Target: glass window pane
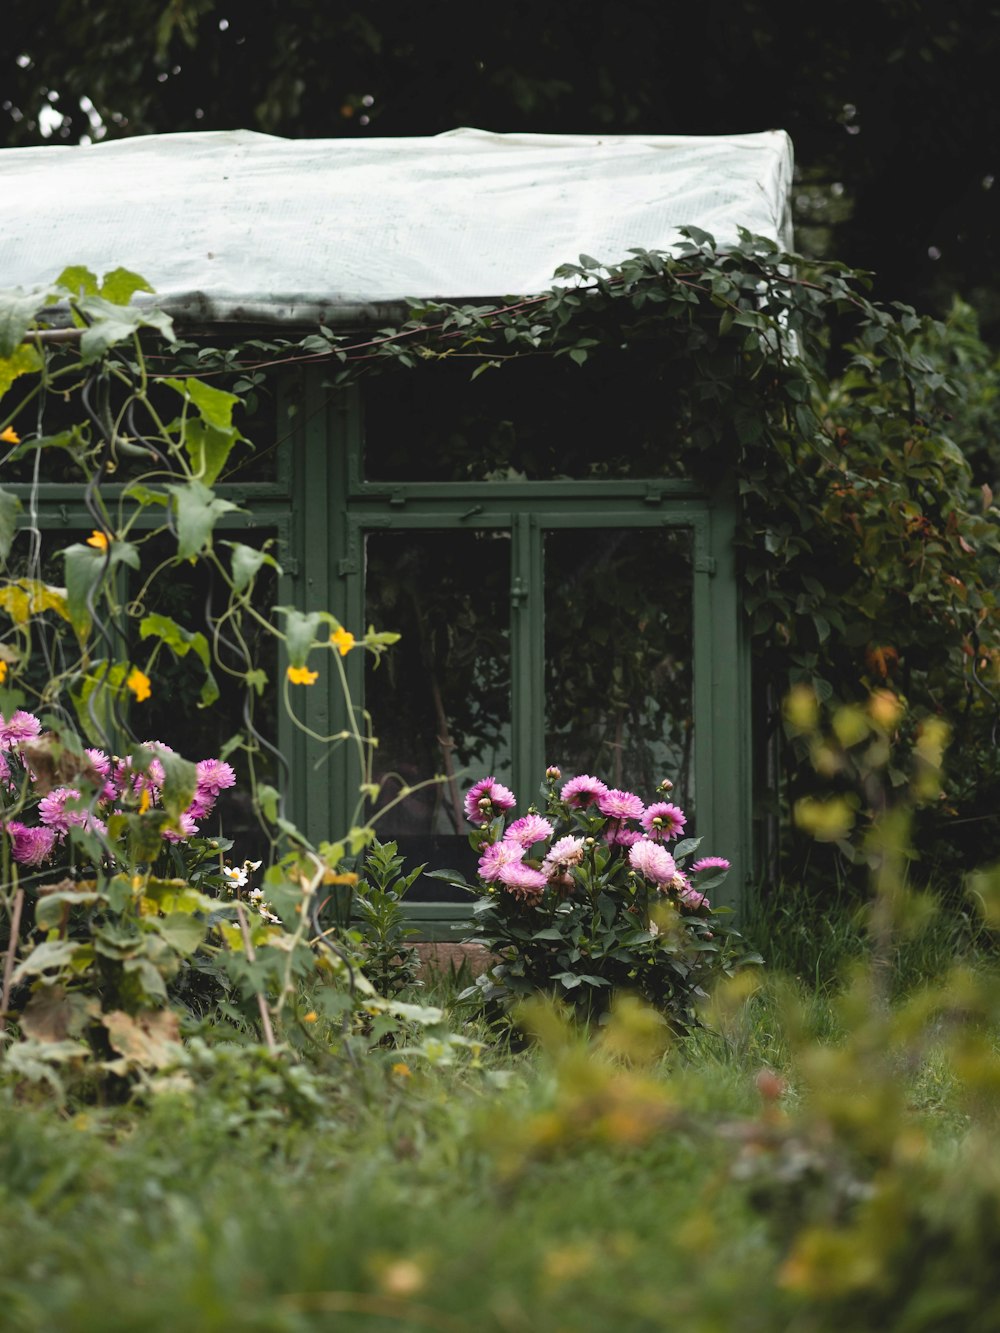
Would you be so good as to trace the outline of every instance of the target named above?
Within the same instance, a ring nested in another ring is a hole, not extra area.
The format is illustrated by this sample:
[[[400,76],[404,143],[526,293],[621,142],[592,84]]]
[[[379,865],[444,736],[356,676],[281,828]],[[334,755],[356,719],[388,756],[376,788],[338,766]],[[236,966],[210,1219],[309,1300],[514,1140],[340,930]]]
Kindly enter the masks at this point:
[[[430,363],[410,371],[388,372],[370,381],[365,390],[365,476],[368,481],[596,480],[686,476],[685,453],[707,442],[693,433],[686,404],[686,383],[658,344],[657,349],[633,348],[626,356],[596,355],[581,368],[567,358],[526,358],[489,370],[471,381],[469,361]]]
[[[690,529],[639,529],[553,530],[545,534],[545,665],[546,757],[567,775],[585,773],[601,777],[608,785],[633,790],[649,801],[664,777],[674,782],[674,798],[693,817],[692,609],[693,589]]]
[[[376,828],[381,840],[395,839],[409,862],[461,869],[471,879],[475,870],[463,808],[463,794],[473,780],[488,773],[510,783],[510,537],[505,531],[381,531],[367,536],[365,622],[403,635],[377,668],[367,668],[365,699],[379,744],[375,754],[375,780],[383,785]],[[415,900],[468,899],[430,880],[410,893]],[[439,774],[443,778],[393,805],[402,787],[425,782]]]

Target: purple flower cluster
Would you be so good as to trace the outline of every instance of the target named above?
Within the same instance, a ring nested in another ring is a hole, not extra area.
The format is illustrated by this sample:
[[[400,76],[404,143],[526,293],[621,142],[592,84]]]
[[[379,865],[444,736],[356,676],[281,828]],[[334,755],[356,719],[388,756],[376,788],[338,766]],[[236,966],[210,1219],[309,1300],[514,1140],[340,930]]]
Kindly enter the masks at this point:
[[[12,858],[24,866],[39,866],[51,856],[73,826],[103,835],[107,833],[106,818],[125,809],[144,811],[159,804],[165,779],[162,757],[174,753],[164,742],[149,741],[142,747],[153,755],[143,767],[137,767],[131,758],[113,758],[98,749],[85,750],[96,792],[86,797],[77,786],[64,785],[47,791],[37,803],[38,825],[33,827],[13,818],[0,825],[10,838]],[[164,828],[163,839],[178,843],[198,833],[198,822],[209,815],[221,791],[234,785],[237,777],[229,764],[217,759],[205,759],[197,765],[197,784],[193,799],[180,818],[180,832]],[[10,790],[19,787],[21,769],[31,782],[36,780],[28,758],[21,751],[22,744],[41,735],[40,719],[20,709],[7,720],[0,714],[0,782]]]

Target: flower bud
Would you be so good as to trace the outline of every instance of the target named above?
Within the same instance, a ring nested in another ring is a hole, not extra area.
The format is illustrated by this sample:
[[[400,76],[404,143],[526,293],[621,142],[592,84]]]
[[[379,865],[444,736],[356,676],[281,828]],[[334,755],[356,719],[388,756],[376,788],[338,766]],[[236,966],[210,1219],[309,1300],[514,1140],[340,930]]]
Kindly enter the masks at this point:
[[[560,780],[562,775],[561,770],[558,766],[549,766],[546,770],[545,775],[546,779],[551,782],[555,782]]]
[[[672,791],[674,785],[671,780],[664,778],[657,789],[666,792]]]

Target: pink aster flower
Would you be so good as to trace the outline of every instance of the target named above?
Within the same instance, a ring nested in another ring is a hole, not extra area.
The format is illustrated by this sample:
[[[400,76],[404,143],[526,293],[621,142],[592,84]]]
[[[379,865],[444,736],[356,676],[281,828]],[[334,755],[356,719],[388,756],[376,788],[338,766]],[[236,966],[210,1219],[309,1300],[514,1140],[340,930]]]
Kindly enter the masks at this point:
[[[619,820],[630,819],[641,819],[645,809],[644,803],[637,795],[620,789],[608,789],[598,798],[598,808],[603,815]]]
[[[483,779],[474,784],[465,797],[464,806],[467,818],[473,824],[482,826],[490,822],[494,815],[512,809],[516,803],[516,799],[512,792],[491,776]]]
[[[197,784],[199,791],[204,791],[216,798],[223,789],[232,788],[236,782],[235,770],[227,763],[218,759],[208,759],[198,762],[197,767]]]
[[[38,866],[51,854],[57,836],[53,829],[44,827],[30,827],[12,819],[5,826],[12,843],[12,855],[21,865]]]
[[[633,869],[662,888],[668,884],[676,873],[676,865],[672,856],[660,844],[646,838],[642,838],[629,849],[629,862]]]
[[[478,864],[478,872],[481,879],[488,883],[496,881],[502,869],[508,865],[522,862],[525,852],[525,848],[513,842],[504,841],[488,845],[484,848]]]
[[[689,873],[692,874],[707,870],[714,870],[722,872],[727,871],[731,868],[731,864],[725,857],[709,856],[700,859],[689,867]]]
[[[581,775],[566,782],[563,787],[560,794],[561,800],[576,808],[583,808],[596,801],[608,791],[605,784],[597,778],[587,775]]]
[[[0,713],[0,747],[8,750],[20,742],[37,736],[41,729],[41,723],[39,718],[23,710],[16,710],[8,721]]]
[[[517,897],[524,899],[536,897],[544,890],[547,884],[547,876],[541,871],[535,869],[519,861],[502,864],[498,873],[498,880]]]
[[[516,843],[527,850],[537,842],[549,840],[552,836],[554,831],[553,825],[547,820],[536,814],[529,814],[509,824],[504,837],[504,841]]]
[[[670,841],[680,836],[685,827],[686,817],[683,811],[675,804],[664,802],[656,802],[647,807],[641,817],[642,824],[650,838],[659,841]]]

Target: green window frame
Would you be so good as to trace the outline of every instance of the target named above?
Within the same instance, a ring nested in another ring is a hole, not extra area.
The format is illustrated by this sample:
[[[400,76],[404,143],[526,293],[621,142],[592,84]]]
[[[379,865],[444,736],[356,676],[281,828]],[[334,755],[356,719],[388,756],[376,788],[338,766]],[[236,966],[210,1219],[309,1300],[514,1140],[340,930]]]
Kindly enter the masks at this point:
[[[319,374],[306,372],[297,391],[299,426],[293,448],[292,533],[297,601],[308,609],[327,607],[348,627],[362,626],[365,617],[364,539],[367,532],[495,528],[510,531],[511,581],[512,762],[516,792],[534,791],[545,767],[542,675],[544,668],[543,536],[554,529],[684,527],[692,532],[694,773],[698,804],[697,830],[707,849],[727,856],[733,864],[725,901],[738,909],[751,868],[751,720],[749,651],[739,600],[734,547],[736,488],[725,478],[710,492],[686,480],[425,482],[391,483],[365,481],[363,471],[364,424],[360,394],[356,388],[331,397]],[[293,762],[293,817],[315,838],[345,828],[356,796],[357,778],[345,746],[317,764],[303,733],[291,727],[279,740]],[[302,721],[315,732],[329,735],[343,706],[332,679],[304,693]],[[408,912],[426,938],[446,938],[469,914],[462,904],[412,903]],[[344,659],[354,700],[363,700],[364,664],[359,653]]]

